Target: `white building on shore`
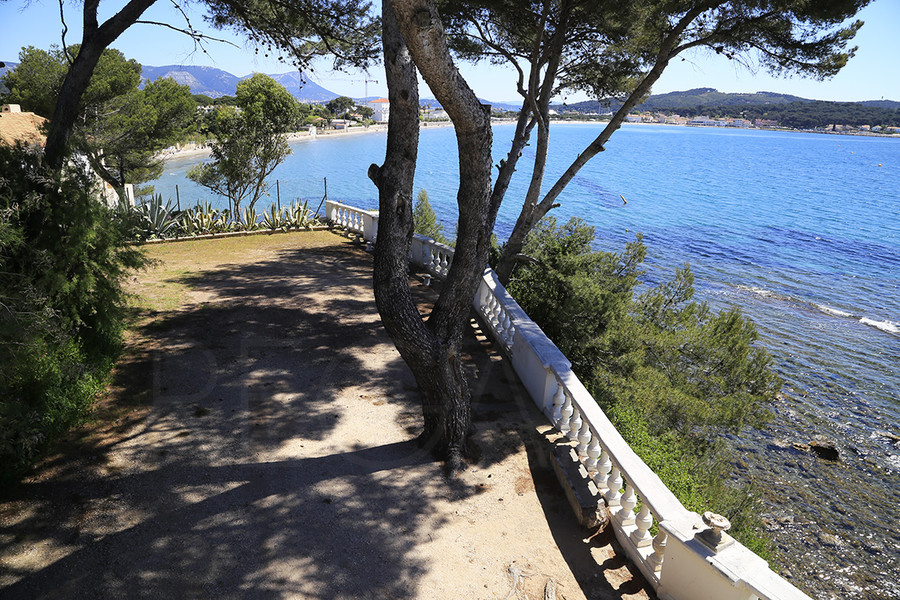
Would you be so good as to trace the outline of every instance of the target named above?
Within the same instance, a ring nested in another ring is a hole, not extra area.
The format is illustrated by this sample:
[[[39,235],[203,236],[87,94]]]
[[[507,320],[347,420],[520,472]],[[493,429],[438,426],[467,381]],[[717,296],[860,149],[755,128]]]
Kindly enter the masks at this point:
[[[379,123],[385,123],[388,121],[390,104],[388,99],[380,98],[366,102],[366,106],[370,108],[374,111],[372,117],[373,120]]]

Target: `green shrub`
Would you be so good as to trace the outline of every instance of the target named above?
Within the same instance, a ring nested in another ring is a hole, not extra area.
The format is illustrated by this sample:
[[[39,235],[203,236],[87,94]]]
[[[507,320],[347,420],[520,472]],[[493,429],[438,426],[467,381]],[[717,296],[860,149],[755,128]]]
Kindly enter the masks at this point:
[[[427,192],[423,189],[420,189],[413,211],[414,231],[420,234],[431,238],[440,243],[449,245],[450,241],[443,235],[443,225],[439,223],[435,212],[430,204]]]
[[[713,510],[733,520],[732,534],[755,551],[767,556],[766,544],[754,515],[754,499],[748,490],[727,485],[730,450],[722,441],[724,434],[738,434],[746,426],[761,427],[769,417],[768,407],[782,383],[772,370],[769,354],[754,345],[757,335],[754,324],[734,309],[715,313],[704,303],[693,301],[693,276],[687,266],[677,270],[673,279],[637,295],[643,274],[642,265],[646,251],[639,236],[620,253],[593,251],[594,229],[575,218],[559,228],[551,217],[538,224],[528,239],[523,252],[533,260],[520,264],[510,280],[509,291],[573,364],[572,368],[628,442],[689,510]]]
[[[97,201],[90,178],[72,166],[59,178],[44,177],[37,156],[24,150],[2,146],[0,154],[0,340],[0,479],[16,478],[61,434],[84,418],[106,379],[120,347],[125,315],[125,295],[119,282],[129,271],[144,264],[143,254],[123,244],[124,228],[116,213]]]

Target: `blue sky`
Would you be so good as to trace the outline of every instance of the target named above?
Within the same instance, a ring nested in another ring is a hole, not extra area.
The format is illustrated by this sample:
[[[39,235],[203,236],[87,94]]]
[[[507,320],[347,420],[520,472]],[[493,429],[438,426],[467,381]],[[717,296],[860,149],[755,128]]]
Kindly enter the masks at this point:
[[[856,57],[833,79],[822,82],[799,78],[773,78],[761,70],[755,74],[716,54],[703,51],[685,55],[686,61],[676,59],[653,88],[653,94],[702,87],[712,87],[724,92],[770,91],[794,94],[806,98],[843,101],[885,99],[900,100],[900,0],[876,0],[858,15],[866,22],[854,42],[859,48]],[[240,36],[234,33],[209,30],[210,34],[231,40],[237,47],[212,42],[207,45],[207,53],[196,49],[186,36],[158,26],[136,25],[124,33],[112,46],[145,65],[160,66],[174,64],[214,66],[239,76],[254,72],[281,73],[291,70],[287,65],[256,55]],[[16,60],[21,47],[27,45],[44,48],[61,43],[59,5],[51,0],[32,0],[28,2],[0,0],[0,60]],[[463,64],[459,68],[480,97],[495,101],[514,101],[516,97],[513,72],[493,66],[475,66]],[[364,96],[366,74],[360,73],[337,73],[329,71],[327,63],[321,63],[311,78],[333,92],[358,97]],[[144,19],[176,24],[181,19],[170,3],[160,0],[144,14]],[[64,6],[68,28],[67,43],[77,43],[80,38],[80,5],[67,0]],[[381,68],[375,66],[369,75],[368,94],[386,94]],[[204,29],[202,3],[185,4],[185,9],[194,26]],[[122,4],[105,2],[101,6],[111,12]],[[569,101],[581,100],[585,97],[571,97]]]

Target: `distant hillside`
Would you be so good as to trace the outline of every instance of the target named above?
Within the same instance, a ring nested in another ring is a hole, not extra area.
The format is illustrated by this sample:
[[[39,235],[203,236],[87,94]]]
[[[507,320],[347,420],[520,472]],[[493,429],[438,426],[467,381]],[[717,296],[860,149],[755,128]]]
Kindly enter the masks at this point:
[[[671,114],[676,113],[684,117],[707,116],[713,118],[735,118],[762,119],[776,122],[782,126],[798,129],[823,128],[833,124],[855,126],[875,126],[900,127],[900,102],[888,100],[878,100],[859,102],[833,102],[806,99],[791,95],[768,92],[759,92],[750,94],[734,93],[722,93],[710,88],[699,88],[691,90],[651,96],[635,110]],[[618,102],[604,104],[594,101],[552,107],[559,112],[604,113],[616,110],[622,105]]]
[[[760,106],[812,101],[792,95],[769,92],[743,93],[723,93],[711,88],[697,88],[691,90],[652,95],[643,103],[637,107],[638,110],[661,111],[669,111],[702,110],[707,107],[717,107],[756,105]],[[554,106],[554,110],[587,113],[600,113],[618,110],[622,103],[617,101],[603,103],[596,101],[586,101],[564,105]]]
[[[189,86],[193,94],[202,94],[214,98],[225,96],[233,96],[240,81],[250,76],[238,77],[218,68],[201,66],[173,65],[157,67],[144,65],[142,75],[145,80],[154,80],[160,77],[173,79],[180,84]],[[301,102],[324,102],[334,98],[338,95],[306,79],[304,75],[297,71],[285,73],[268,75],[283,86]]]
[[[774,121],[784,127],[799,129],[821,129],[833,124],[857,127],[866,126],[900,127],[900,108],[883,108],[880,102],[853,102],[799,101],[798,102],[780,103],[763,106],[759,105],[708,106],[701,109],[681,109],[681,115],[689,117],[697,116],[700,112],[712,118],[731,118],[742,117],[750,119],[762,119]],[[900,103],[892,102],[896,106]]]
[[[182,85],[188,85],[193,94],[202,94],[215,98],[227,95],[234,95],[239,78],[218,68],[200,66],[172,65],[156,67],[144,65],[142,72],[142,79],[151,81],[161,78],[170,78]]]
[[[858,103],[865,106],[872,107],[890,109],[900,109],[900,101],[885,100],[875,100],[865,101]]]
[[[666,93],[667,94],[652,95],[641,106],[641,110],[670,110],[682,107],[724,106],[749,105],[767,105],[809,101],[803,98],[791,95],[763,91],[754,93],[723,93],[711,88],[698,88],[690,90]]]
[[[305,103],[322,102],[326,102],[339,96],[339,95],[307,79],[307,76],[297,71],[279,74],[269,74],[272,78],[283,86],[300,101]]]

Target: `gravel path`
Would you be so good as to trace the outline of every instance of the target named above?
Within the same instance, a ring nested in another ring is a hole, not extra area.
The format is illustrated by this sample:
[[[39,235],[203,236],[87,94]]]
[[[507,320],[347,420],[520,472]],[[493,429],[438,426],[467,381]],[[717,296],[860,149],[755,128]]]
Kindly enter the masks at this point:
[[[0,598],[104,598],[541,599],[549,582],[559,598],[648,598],[640,583],[611,549],[609,535],[582,542],[590,533],[578,527],[549,468],[537,429],[543,422],[506,362],[473,333],[468,350],[481,460],[453,482],[413,444],[420,420],[415,382],[380,325],[371,290],[371,256],[329,231],[159,245],[148,249],[163,261],[132,283],[138,293],[174,286],[180,295],[172,307],[146,314],[132,338],[98,422],[80,431],[17,490],[5,492],[0,511]],[[431,291],[416,284],[425,304]]]

